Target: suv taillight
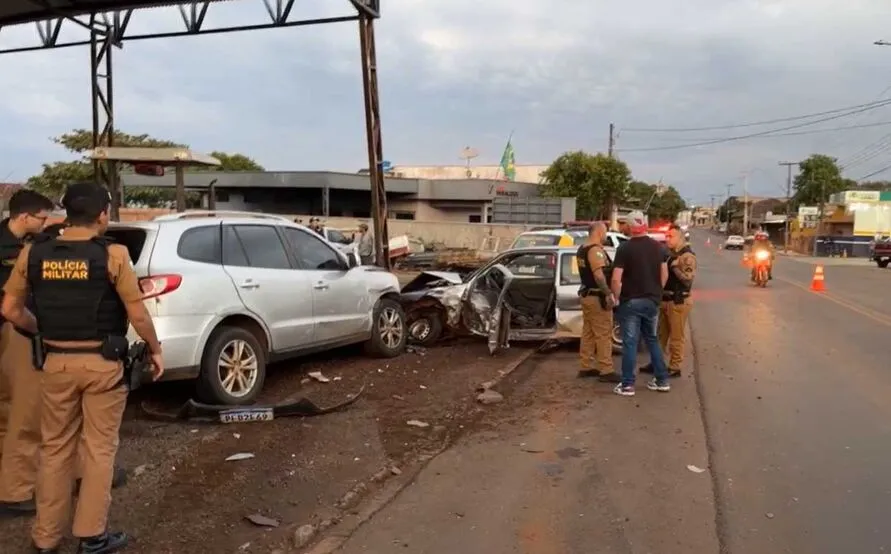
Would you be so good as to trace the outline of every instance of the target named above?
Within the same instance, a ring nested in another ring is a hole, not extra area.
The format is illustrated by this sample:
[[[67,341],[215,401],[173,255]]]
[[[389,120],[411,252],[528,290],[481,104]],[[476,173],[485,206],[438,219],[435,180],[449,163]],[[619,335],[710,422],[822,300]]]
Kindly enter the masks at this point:
[[[176,290],[180,285],[182,281],[182,275],[169,274],[167,275],[160,275],[143,278],[139,280],[139,284],[140,288],[143,293],[143,299],[147,299],[160,296]]]

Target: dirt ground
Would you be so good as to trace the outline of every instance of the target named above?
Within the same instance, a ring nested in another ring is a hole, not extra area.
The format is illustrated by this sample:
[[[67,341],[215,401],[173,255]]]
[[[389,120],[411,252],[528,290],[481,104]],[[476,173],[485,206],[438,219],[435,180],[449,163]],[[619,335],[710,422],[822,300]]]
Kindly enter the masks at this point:
[[[164,384],[134,393],[122,431],[119,463],[130,471],[130,483],[114,493],[110,527],[130,532],[136,540],[127,552],[145,554],[180,554],[187,551],[267,553],[290,545],[294,526],[338,516],[335,504],[352,488],[383,469],[404,466],[439,448],[462,433],[484,409],[475,400],[474,388],[526,352],[518,346],[491,358],[483,341],[470,339],[412,352],[391,360],[371,360],[350,349],[272,367],[260,403],[271,403],[305,395],[321,406],[333,404],[366,386],[364,395],[356,404],[341,412],[308,419],[279,419],[272,422],[225,425],[151,422],[139,416],[138,404],[144,401],[155,409],[173,410],[188,398],[192,388],[184,384]],[[0,521],[3,553],[28,552],[29,519]],[[244,519],[256,513],[274,519],[280,524],[277,528],[258,527]],[[332,381],[323,384],[305,376],[319,370]],[[255,457],[239,461],[224,461],[237,453],[251,453]],[[411,419],[427,423],[426,428],[406,424]],[[75,551],[71,540],[67,552]]]

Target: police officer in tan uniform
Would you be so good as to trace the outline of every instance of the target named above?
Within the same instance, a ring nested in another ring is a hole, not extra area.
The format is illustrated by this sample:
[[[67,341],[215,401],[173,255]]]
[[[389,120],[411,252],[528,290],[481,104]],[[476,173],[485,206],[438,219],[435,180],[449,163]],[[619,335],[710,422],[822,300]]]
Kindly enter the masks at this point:
[[[32,376],[27,372],[29,363],[23,365],[20,361],[22,352],[30,353],[28,342],[12,324],[4,321],[0,330],[0,457],[5,452],[7,457],[22,449],[33,452],[35,465],[39,438],[39,423],[29,420],[23,421],[20,414],[13,408],[13,397],[26,398],[29,393],[28,380]],[[9,200],[10,217],[0,222],[0,286],[7,281],[17,258],[29,238],[43,229],[50,212],[54,207],[53,202],[46,197],[34,191],[23,189],[14,193]],[[4,494],[0,486],[0,513],[15,515],[32,511],[34,507],[30,491],[23,499],[12,498]]]
[[[0,368],[7,368],[13,376],[12,382],[13,386],[9,412],[9,430],[2,444],[0,459],[0,513],[12,516],[29,515],[37,509],[33,498],[37,479],[40,441],[40,416],[42,373],[35,369],[32,358],[32,336],[21,329],[15,329],[8,333],[6,347],[0,356]],[[68,223],[60,223],[46,227],[41,234],[53,238],[61,235]],[[123,468],[115,467],[112,486],[117,487],[125,483],[127,475]],[[79,490],[80,478],[80,467],[79,463],[75,491]],[[36,240],[41,238],[38,234]]]
[[[82,443],[84,465],[80,492],[74,514],[73,533],[80,541],[79,554],[106,554],[122,550],[129,540],[126,534],[106,530],[113,470],[127,394],[121,361],[127,350],[128,320],[150,348],[157,379],[163,372],[160,346],[151,319],[142,302],[142,295],[126,248],[101,237],[108,224],[109,195],[105,189],[93,183],[71,184],[63,201],[70,225],[59,238],[47,237],[24,248],[3,291],[2,315],[17,326],[37,336],[38,344],[44,346],[41,421],[41,462],[37,500],[37,515],[32,533],[36,553],[57,554],[68,522],[78,446]],[[29,293],[33,295],[34,314],[24,305]]]
[[[613,309],[617,302],[610,289],[609,282],[610,261],[602,246],[608,230],[604,224],[598,222],[591,226],[587,242],[578,249],[576,256],[581,282],[579,293],[582,308],[583,324],[580,346],[581,368],[579,377],[599,377],[602,381],[616,382],[620,380],[613,367],[612,349]]]
[[[661,345],[666,358],[666,363],[670,377],[680,377],[684,359],[686,340],[686,329],[688,318],[692,305],[690,295],[697,268],[696,256],[686,241],[683,233],[679,226],[673,224],[668,231],[667,240],[669,251],[667,262],[669,269],[669,276],[664,288],[659,317],[658,332]],[[647,365],[639,371],[646,373],[653,373],[652,365]]]

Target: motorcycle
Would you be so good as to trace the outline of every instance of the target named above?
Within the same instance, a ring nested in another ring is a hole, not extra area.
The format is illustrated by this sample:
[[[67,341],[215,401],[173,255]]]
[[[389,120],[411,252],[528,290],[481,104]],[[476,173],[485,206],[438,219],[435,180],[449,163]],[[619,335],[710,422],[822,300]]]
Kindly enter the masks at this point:
[[[760,287],[765,288],[769,279],[769,274],[768,270],[770,263],[770,253],[761,249],[754,254],[753,278],[755,285]]]

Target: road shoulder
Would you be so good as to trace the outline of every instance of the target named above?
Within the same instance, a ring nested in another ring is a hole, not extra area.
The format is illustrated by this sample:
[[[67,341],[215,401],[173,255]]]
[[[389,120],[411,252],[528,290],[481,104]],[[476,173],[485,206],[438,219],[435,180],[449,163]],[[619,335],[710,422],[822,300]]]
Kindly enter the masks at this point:
[[[534,372],[504,403],[491,409],[480,429],[431,461],[412,484],[342,544],[341,552],[352,554],[399,550],[433,554],[461,551],[497,554],[515,552],[567,554],[614,553],[718,553],[714,496],[708,468],[708,456],[692,361],[692,346],[688,338],[687,375],[676,381],[670,395],[649,392],[640,380],[637,398],[614,397],[608,385],[575,379],[577,356],[566,350],[536,356]]]

